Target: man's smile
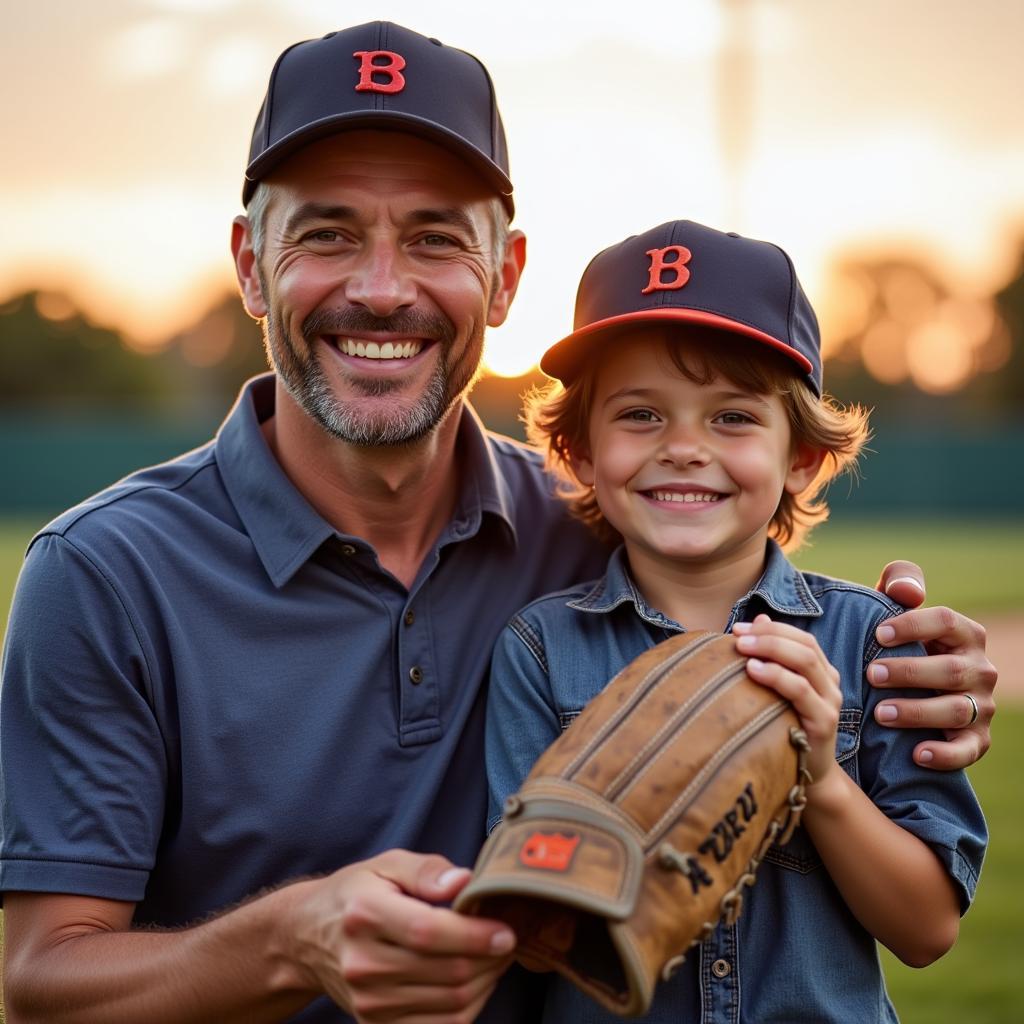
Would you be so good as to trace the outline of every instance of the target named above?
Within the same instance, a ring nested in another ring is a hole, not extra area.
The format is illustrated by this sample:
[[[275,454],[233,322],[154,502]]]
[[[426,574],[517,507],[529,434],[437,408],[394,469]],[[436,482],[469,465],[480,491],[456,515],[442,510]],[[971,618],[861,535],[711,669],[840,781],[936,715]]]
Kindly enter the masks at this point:
[[[344,355],[377,360],[409,359],[417,355],[423,347],[423,342],[418,340],[402,342],[394,342],[388,341],[381,343],[359,339],[327,336],[327,340],[333,343],[334,347]]]

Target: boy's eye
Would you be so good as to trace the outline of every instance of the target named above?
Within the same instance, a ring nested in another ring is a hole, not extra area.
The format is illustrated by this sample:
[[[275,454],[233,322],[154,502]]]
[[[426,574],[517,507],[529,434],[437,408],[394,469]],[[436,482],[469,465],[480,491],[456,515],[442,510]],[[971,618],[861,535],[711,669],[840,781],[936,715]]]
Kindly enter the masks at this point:
[[[629,409],[622,413],[619,418],[633,422],[644,423],[649,423],[657,421],[657,416],[652,410],[643,408],[637,409]]]
[[[754,417],[747,413],[734,410],[720,413],[717,418],[718,422],[729,425],[738,425],[749,424],[755,422]]]

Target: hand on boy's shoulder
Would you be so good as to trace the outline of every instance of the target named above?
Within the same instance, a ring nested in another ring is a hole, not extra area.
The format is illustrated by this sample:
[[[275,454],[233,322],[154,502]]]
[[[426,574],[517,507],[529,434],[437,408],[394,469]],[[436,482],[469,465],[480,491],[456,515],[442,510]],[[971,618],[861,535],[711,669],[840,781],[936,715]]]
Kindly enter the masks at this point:
[[[867,670],[868,681],[878,688],[914,688],[940,691],[936,695],[914,699],[892,699],[878,703],[875,712],[876,721],[886,727],[941,729],[947,738],[922,742],[913,751],[916,764],[944,770],[962,769],[978,761],[991,746],[990,724],[996,710],[993,695],[998,672],[985,653],[986,635],[983,626],[964,615],[947,607],[919,607],[925,600],[924,572],[914,562],[898,561],[887,564],[876,588],[910,610],[880,624],[875,636],[884,648],[911,642],[923,643],[927,653],[925,658],[877,659]]]

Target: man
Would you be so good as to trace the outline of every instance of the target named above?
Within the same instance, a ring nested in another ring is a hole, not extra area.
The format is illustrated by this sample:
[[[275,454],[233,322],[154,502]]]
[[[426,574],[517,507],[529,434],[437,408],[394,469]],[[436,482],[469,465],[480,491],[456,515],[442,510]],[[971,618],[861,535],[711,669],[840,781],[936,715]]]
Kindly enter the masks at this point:
[[[349,1019],[435,1023],[476,1019],[508,961],[515,937],[499,923],[461,918],[443,906],[461,889],[483,832],[481,685],[494,636],[514,610],[538,594],[597,573],[606,556],[552,498],[537,459],[518,445],[486,435],[463,399],[479,365],[484,329],[503,323],[525,261],[525,238],[507,226],[513,211],[503,131],[487,72],[473,57],[394,25],[374,22],[292,48],[277,62],[254,135],[244,194],[248,216],[235,220],[232,247],[245,305],[263,323],[274,374],[250,383],[212,444],[124,481],[57,519],[32,542],[8,630],[0,735],[3,776],[0,887],[6,892],[6,1005],[10,1021],[324,1021]],[[924,609],[893,619],[886,642],[923,638],[945,653],[916,662],[914,680],[893,660],[887,682],[959,691],[895,707],[896,719],[951,731],[919,745],[917,756],[939,768],[970,763],[987,749],[994,680],[979,626],[946,609]],[[915,566],[890,566],[890,592],[913,604],[924,594]],[[491,1019],[531,1019],[517,1003],[523,986],[505,987],[483,1012]]]

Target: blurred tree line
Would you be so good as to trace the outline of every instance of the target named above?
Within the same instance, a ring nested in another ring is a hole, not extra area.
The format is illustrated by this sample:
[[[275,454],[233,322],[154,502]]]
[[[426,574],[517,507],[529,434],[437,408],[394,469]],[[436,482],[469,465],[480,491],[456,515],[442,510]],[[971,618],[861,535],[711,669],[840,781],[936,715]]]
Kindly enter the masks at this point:
[[[18,295],[0,306],[0,349],[4,354],[4,371],[0,378],[0,406],[5,414],[26,413],[70,416],[118,414],[217,424],[231,404],[243,380],[268,369],[259,326],[246,313],[236,293],[226,292],[200,315],[193,324],[152,352],[131,347],[117,330],[93,323],[62,294],[32,290]]]
[[[874,408],[876,421],[976,425],[1024,418],[1024,246],[1013,278],[994,296],[958,295],[937,271],[918,258],[893,255],[845,260],[834,268],[822,313],[828,389],[840,399]],[[0,410],[7,416],[20,414],[73,416],[126,414],[189,423],[206,432],[221,420],[245,379],[267,368],[259,327],[246,314],[236,294],[226,292],[184,330],[154,352],[131,348],[117,331],[91,322],[65,295],[29,290],[0,305],[0,347],[4,354],[4,371],[0,376]],[[474,391],[474,403],[488,424],[507,433],[521,434],[517,418],[522,393],[543,379],[538,372],[517,379],[485,377]]]
[[[846,260],[835,269],[830,283],[832,316],[823,325],[827,388],[843,401],[860,403],[875,410],[873,419],[892,422],[939,423],[949,426],[982,425],[1011,420],[1024,421],[1024,245],[1014,275],[996,294],[980,296],[958,292],[933,268],[921,260],[891,255],[870,260]]]

